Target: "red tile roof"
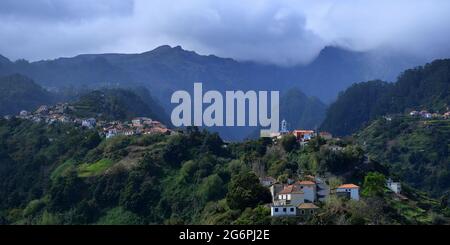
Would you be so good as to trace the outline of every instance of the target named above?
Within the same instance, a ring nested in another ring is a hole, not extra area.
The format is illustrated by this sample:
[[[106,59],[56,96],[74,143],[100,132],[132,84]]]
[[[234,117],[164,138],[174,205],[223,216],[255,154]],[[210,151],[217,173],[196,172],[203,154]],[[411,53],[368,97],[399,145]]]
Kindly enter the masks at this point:
[[[285,187],[284,188],[279,194],[290,194],[295,193],[293,194],[297,193],[300,194],[304,192],[301,189],[294,185],[289,185]]]
[[[336,188],[343,189],[352,189],[359,188],[359,186],[352,184],[344,184],[339,186]]]
[[[313,185],[317,184],[312,181],[305,180],[303,181],[297,181],[296,184],[299,185]]]

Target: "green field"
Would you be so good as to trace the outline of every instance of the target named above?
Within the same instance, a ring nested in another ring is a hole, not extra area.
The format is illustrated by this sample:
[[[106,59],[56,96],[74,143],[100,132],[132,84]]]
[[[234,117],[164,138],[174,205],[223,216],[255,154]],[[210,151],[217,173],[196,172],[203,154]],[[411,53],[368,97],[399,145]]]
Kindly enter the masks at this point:
[[[95,163],[89,164],[88,163],[82,164],[78,167],[78,176],[81,177],[91,177],[100,175],[104,173],[107,169],[113,165],[113,161],[112,161],[108,159],[102,159]]]

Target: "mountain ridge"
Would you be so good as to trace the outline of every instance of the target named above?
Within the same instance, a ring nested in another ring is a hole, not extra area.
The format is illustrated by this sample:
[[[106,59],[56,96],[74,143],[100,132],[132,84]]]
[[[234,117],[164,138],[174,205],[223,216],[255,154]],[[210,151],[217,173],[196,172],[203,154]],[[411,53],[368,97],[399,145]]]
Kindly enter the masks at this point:
[[[310,64],[285,67],[249,61],[242,61],[210,55],[200,55],[193,51],[188,51],[179,46],[162,45],[152,50],[140,53],[130,54],[111,53],[95,54],[81,54],[76,56],[31,62],[20,67],[16,64],[10,70],[22,73],[31,77],[39,83],[63,86],[62,77],[54,75],[59,71],[45,71],[49,66],[55,70],[60,69],[66,69],[69,74],[77,69],[84,69],[89,71],[85,66],[92,68],[96,65],[104,68],[96,73],[90,71],[91,76],[85,76],[78,79],[70,78],[64,83],[79,84],[86,83],[93,84],[108,80],[121,83],[136,82],[149,86],[158,87],[165,80],[179,89],[183,84],[203,81],[208,84],[212,79],[216,88],[223,88],[217,83],[230,84],[235,83],[234,87],[267,89],[272,88],[286,89],[291,87],[300,86],[305,93],[315,96],[327,102],[333,100],[339,91],[356,82],[367,80],[368,76],[374,79],[394,78],[406,67],[393,68],[394,71],[387,75],[380,71],[367,71],[365,63],[373,63],[372,54],[352,51],[330,46],[323,49]],[[329,92],[320,89],[323,84],[329,85]],[[378,63],[389,63],[390,58],[384,58]],[[112,76],[101,73],[111,72]],[[412,64],[402,66],[412,67]],[[376,73],[382,74],[378,78]],[[39,73],[40,68],[44,74]],[[368,75],[364,73],[373,73]]]

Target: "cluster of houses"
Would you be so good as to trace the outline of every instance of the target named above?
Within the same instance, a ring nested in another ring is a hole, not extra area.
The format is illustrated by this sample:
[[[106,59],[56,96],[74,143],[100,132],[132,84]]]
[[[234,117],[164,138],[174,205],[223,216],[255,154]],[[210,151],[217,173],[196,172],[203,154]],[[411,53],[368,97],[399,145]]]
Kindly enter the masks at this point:
[[[170,134],[172,131],[160,122],[146,117],[139,117],[134,119],[130,122],[125,122],[125,123],[118,121],[110,122],[102,126],[102,128],[106,138],[111,138],[120,135],[124,135],[128,136],[135,135],[140,135],[145,134],[143,135],[154,134]]]
[[[360,201],[360,187],[354,184],[343,184],[335,188],[331,189],[323,178],[312,176],[307,176],[302,180],[294,181],[289,179],[287,184],[282,184],[273,178],[269,177],[260,178],[260,183],[269,189],[272,196],[272,204],[270,205],[272,217],[298,216],[307,217],[315,214],[319,208],[318,203],[323,202],[331,195],[351,200]],[[402,199],[406,198],[401,195],[401,183],[392,181],[392,179],[388,179],[385,186]]]
[[[410,116],[415,117],[420,117],[426,119],[433,119],[431,118],[440,119],[450,119],[450,111],[447,111],[447,112],[443,114],[435,113],[431,113],[426,110],[418,111],[414,110],[409,113]]]
[[[268,137],[273,139],[274,140],[281,139],[283,136],[291,134],[295,136],[298,142],[303,145],[303,144],[307,144],[309,141],[315,137],[319,136],[324,139],[328,140],[333,138],[332,134],[328,132],[321,132],[317,133],[316,131],[312,130],[298,129],[291,131],[288,130],[287,126],[287,122],[286,120],[282,120],[281,125],[281,129],[279,132],[275,132],[267,134],[265,133],[261,133],[261,137]]]
[[[142,117],[134,118],[131,122],[111,121],[112,122],[104,121],[99,121],[94,118],[76,118],[69,113],[70,111],[74,111],[74,107],[66,103],[59,103],[54,106],[41,105],[35,112],[22,111],[15,117],[23,119],[30,120],[34,122],[52,124],[57,122],[64,123],[73,123],[89,129],[98,129],[102,135],[103,135],[107,138],[111,138],[116,136],[123,135],[127,136],[147,134],[169,134],[173,132],[159,121],[153,120],[150,118]],[[11,119],[11,116],[6,116],[5,119]]]
[[[331,190],[323,178],[311,176],[306,176],[305,179],[296,181],[289,180],[287,184],[278,183],[274,178],[270,177],[261,178],[260,181],[262,185],[268,187],[272,196],[271,212],[271,216],[275,217],[288,216],[309,216],[314,214],[319,208],[316,204],[324,201],[331,195],[335,195],[354,200],[359,200],[359,186],[352,184],[345,184]]]
[[[24,110],[20,111],[19,115],[15,117],[30,120],[36,122],[43,122],[49,124],[57,122],[68,123],[76,121],[66,113],[70,110],[74,108],[66,103],[59,103],[56,105],[51,107],[44,105],[40,106],[35,112],[31,112]],[[5,116],[5,119],[10,119],[12,116]],[[82,124],[82,121],[80,120],[75,122]]]

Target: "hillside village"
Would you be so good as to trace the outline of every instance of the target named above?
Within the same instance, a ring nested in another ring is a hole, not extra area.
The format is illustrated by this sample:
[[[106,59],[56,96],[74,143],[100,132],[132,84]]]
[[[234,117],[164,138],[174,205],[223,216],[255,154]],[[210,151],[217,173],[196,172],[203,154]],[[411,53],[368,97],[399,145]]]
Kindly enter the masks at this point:
[[[331,195],[349,200],[360,201],[360,188],[358,185],[351,183],[342,184],[333,188],[328,184],[326,178],[315,176],[307,175],[302,178],[297,180],[292,179],[288,179],[286,183],[281,183],[274,178],[269,176],[260,178],[260,184],[269,189],[272,197],[272,205],[270,203],[271,217],[281,217],[298,216],[306,218],[312,216],[320,209],[321,203],[325,202]],[[269,135],[261,135],[261,137],[267,137],[272,139],[276,143],[284,137],[288,135],[293,135],[299,145],[303,146],[309,143],[310,140],[317,137],[327,140],[335,139],[331,133],[327,132],[316,132],[315,130],[303,129],[288,130],[286,120],[281,121],[281,132],[273,133]],[[385,187],[391,191],[401,200],[406,200],[407,198],[401,194],[401,183],[388,179]],[[331,146],[330,150],[342,150],[342,147],[336,146]],[[428,118],[424,115],[429,112],[418,112],[417,116]],[[439,115],[445,118],[448,113],[445,115]],[[411,116],[416,116],[416,114],[411,114]]]
[[[306,218],[316,213],[319,208],[320,204],[324,202],[332,195],[349,200],[358,201],[360,200],[360,186],[350,183],[340,185],[332,189],[327,182],[326,178],[308,175],[303,178],[305,179],[296,181],[289,179],[287,184],[282,184],[272,177],[266,177],[260,178],[260,184],[269,189],[272,196],[272,204],[270,204],[271,214],[272,217],[300,216]],[[401,194],[401,183],[388,179],[385,186],[396,195],[400,199],[404,200],[408,199]]]
[[[436,113],[431,113],[426,110],[424,110],[418,111],[414,110],[410,112],[409,115],[413,117],[420,117],[426,119],[450,119],[450,111],[448,111],[442,114]]]
[[[140,117],[134,118],[130,121],[110,121],[98,120],[95,118],[81,118],[74,116],[73,112],[77,110],[68,103],[59,103],[54,106],[43,105],[33,112],[23,110],[16,116],[5,116],[4,118],[8,120],[13,118],[13,117],[32,121],[38,123],[42,123],[51,124],[59,122],[60,123],[72,123],[88,129],[97,129],[102,136],[108,139],[113,137],[122,135],[129,136],[135,135],[162,134],[170,134],[173,132],[160,122],[147,117]]]

